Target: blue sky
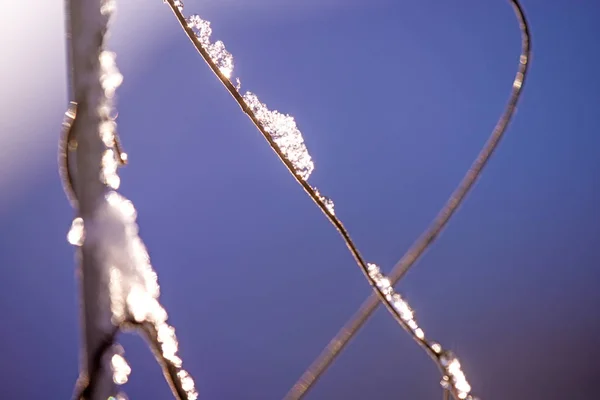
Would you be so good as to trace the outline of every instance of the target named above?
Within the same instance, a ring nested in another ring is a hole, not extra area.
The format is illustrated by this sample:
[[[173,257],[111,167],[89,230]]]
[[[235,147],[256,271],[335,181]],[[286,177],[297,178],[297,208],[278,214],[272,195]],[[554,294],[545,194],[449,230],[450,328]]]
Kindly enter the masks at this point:
[[[178,332],[182,356],[204,399],[276,399],[281,397],[370,292],[368,286],[336,232],[297,185],[188,42],[165,4],[122,4],[112,39],[125,80],[118,93],[119,131],[131,164],[121,171],[123,193],[137,205],[141,232],[159,275],[163,301]],[[519,56],[519,32],[507,1],[418,2],[366,1],[289,3],[279,0],[242,4],[187,0],[185,9],[212,21],[214,39],[222,39],[233,54],[243,89],[255,92],[271,108],[294,115],[317,167],[310,180],[336,202],[336,212],[348,227],[364,256],[388,271],[439,210],[487,138],[507,100]],[[597,310],[600,305],[599,197],[600,59],[597,2],[523,0],[533,34],[531,73],[514,121],[479,183],[440,239],[398,287],[413,306],[428,335],[456,351],[476,393],[484,399],[591,399],[597,392],[600,325]],[[78,369],[79,314],[73,250],[64,239],[73,214],[63,194],[56,170],[56,140],[67,101],[59,1],[51,7],[32,13],[33,26],[10,25],[12,42],[0,44],[11,63],[2,77],[2,94],[0,208],[0,308],[4,312],[0,341],[0,381],[6,398],[68,398]],[[314,390],[308,399],[434,398],[440,394],[438,374],[431,362],[386,313],[380,309]],[[169,391],[142,340],[125,334],[122,341],[133,372],[125,390],[132,399],[169,398]],[[45,33],[38,43],[31,31],[38,29]],[[3,0],[0,9],[13,7]]]

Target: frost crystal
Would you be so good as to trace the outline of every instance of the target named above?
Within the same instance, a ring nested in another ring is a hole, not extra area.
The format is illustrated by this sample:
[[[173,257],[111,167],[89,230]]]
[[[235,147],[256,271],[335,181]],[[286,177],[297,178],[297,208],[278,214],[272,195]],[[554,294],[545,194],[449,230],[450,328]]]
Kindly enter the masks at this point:
[[[285,157],[293,166],[296,174],[303,180],[307,180],[314,169],[314,165],[306,147],[301,133],[297,127],[294,119],[291,115],[282,114],[275,110],[271,112],[258,98],[255,94],[248,92],[243,96],[244,101],[253,112],[258,120],[277,145]]]
[[[100,10],[102,15],[105,16],[111,15],[116,9],[116,1],[114,0],[107,0],[103,2],[101,6],[101,10]]]
[[[174,0],[174,4],[177,9],[181,12],[183,11],[184,5],[182,0]]]
[[[323,203],[328,211],[331,215],[335,215],[334,208],[334,202],[328,197],[322,195],[319,190],[316,187],[312,189],[314,190],[316,195]]]
[[[301,134],[292,116],[269,110],[265,104],[261,103],[255,94],[248,92],[243,97],[244,102],[250,107],[267,132],[277,145],[285,157],[293,166],[295,174],[306,181],[314,169],[313,163],[304,142]],[[231,53],[226,50],[224,43],[220,40],[212,43],[210,37],[212,33],[210,22],[203,19],[198,15],[194,14],[186,19],[188,28],[194,30],[196,38],[209,55],[210,59],[227,79],[231,79],[234,68],[233,57]],[[333,203],[330,199],[324,198],[328,211],[333,215]],[[236,78],[236,90],[241,89],[241,82]]]
[[[73,220],[71,227],[67,235],[67,239],[70,244],[76,246],[82,246],[83,242],[85,238],[85,233],[83,219],[79,217]]]
[[[116,54],[109,51],[101,51],[99,58],[102,71],[100,78],[101,84],[105,92],[106,97],[111,98],[113,97],[116,89],[121,85],[123,78],[116,66]]]
[[[112,120],[101,121],[99,130],[101,138],[107,147],[114,147],[115,141],[116,123]]]
[[[188,373],[184,370],[180,370],[177,374],[182,384],[182,388],[187,392],[193,392],[193,393],[189,395],[189,400],[193,400],[197,399],[197,395],[194,391],[194,383],[192,379]]]
[[[105,98],[98,111],[102,119],[98,128],[100,137],[107,148],[102,158],[102,169],[100,175],[100,180],[113,189],[118,189],[120,185],[120,179],[117,173],[117,169],[119,165],[119,157],[114,150],[116,129],[116,123],[112,117],[113,110],[112,99],[116,90],[123,82],[123,78],[116,65],[116,54],[105,50],[100,53],[99,58],[101,70],[100,82],[105,94]]]
[[[116,384],[121,385],[125,384],[128,380],[129,374],[131,373],[131,369],[127,362],[122,355],[118,354],[114,354],[111,359],[111,365],[113,372],[113,380]]]
[[[199,41],[203,46],[203,47],[207,47],[210,43],[210,37],[212,33],[212,30],[210,26],[210,22],[202,19],[199,15],[191,15],[187,20],[188,26],[196,31],[196,36]]]
[[[396,293],[389,280],[380,270],[376,264],[368,263],[367,268],[369,276],[380,292],[384,295],[387,302],[395,311],[417,339],[424,341],[425,335],[423,329],[419,327],[414,317],[414,313],[407,302],[404,300],[400,294]],[[431,351],[438,356],[439,361],[444,370],[445,375],[440,384],[446,389],[453,389],[457,392],[459,399],[472,400],[477,400],[470,394],[471,388],[468,382],[459,362],[452,352],[443,350],[441,345],[436,342],[425,343]]]
[[[223,41],[218,41],[213,44],[210,44],[207,48],[208,53],[215,64],[223,75],[230,79],[233,71],[233,56],[226,50]]]
[[[223,42],[219,41],[211,43],[210,38],[212,31],[209,21],[203,20],[199,15],[192,15],[187,20],[187,25],[195,31],[196,37],[202,46],[204,48],[205,48],[214,64],[218,67],[221,73],[230,80],[233,70],[233,57],[231,53],[227,51]]]
[[[101,178],[103,182],[109,186],[114,189],[118,189],[120,185],[120,179],[117,173],[118,163],[116,156],[115,151],[111,149],[107,149],[104,154],[102,159],[102,163]]]

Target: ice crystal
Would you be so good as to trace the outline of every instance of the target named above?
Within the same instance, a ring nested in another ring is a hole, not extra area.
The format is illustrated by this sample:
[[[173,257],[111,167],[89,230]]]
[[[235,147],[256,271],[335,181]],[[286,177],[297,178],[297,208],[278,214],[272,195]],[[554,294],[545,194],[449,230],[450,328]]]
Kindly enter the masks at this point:
[[[233,70],[233,58],[232,54],[227,51],[222,41],[218,41],[214,43],[207,46],[207,50],[212,60],[219,69],[222,74],[230,80]]]
[[[174,0],[174,2],[173,2],[175,6],[180,11],[178,12],[182,12],[184,7],[183,1],[181,0]]]
[[[325,206],[327,210],[331,215],[335,215],[334,206],[334,202],[328,197],[322,195],[319,190],[316,187],[312,189],[314,190],[316,195],[321,201]]]
[[[105,93],[106,97],[111,98],[113,97],[116,90],[121,84],[123,80],[123,77],[116,66],[116,54],[109,51],[102,51],[99,56],[101,71],[100,81]]]
[[[188,27],[192,28],[196,32],[196,37],[203,47],[207,47],[210,43],[210,37],[212,33],[212,30],[210,26],[210,22],[202,19],[199,15],[192,15],[187,19]]]
[[[113,380],[116,384],[121,385],[125,384],[128,380],[129,374],[131,373],[131,369],[127,362],[123,356],[119,354],[114,354],[111,359],[111,365],[113,372]]]
[[[177,375],[180,380],[182,384],[182,388],[187,392],[188,392],[188,398],[191,400],[196,400],[198,396],[194,389],[194,384],[193,380],[188,373],[184,370],[180,370],[177,374]]]
[[[286,159],[293,165],[295,174],[306,181],[314,169],[313,163],[295,121],[292,116],[269,110],[258,98],[255,94],[248,92],[243,96],[244,103],[250,108],[281,151]],[[220,40],[212,43],[210,38],[212,33],[210,22],[203,19],[198,15],[194,14],[186,18],[187,26],[193,30],[198,41],[206,51],[210,59],[227,79],[231,79],[234,68],[233,56],[225,47],[224,43]],[[325,197],[328,211],[333,215],[333,202]],[[241,81],[236,77],[235,87],[238,92],[241,87]]]
[[[394,310],[398,314],[400,318],[412,332],[415,337],[421,341],[425,340],[425,334],[422,328],[420,328],[414,317],[414,313],[408,303],[404,300],[400,294],[396,293],[389,280],[381,271],[379,267],[375,264],[369,263],[367,267],[368,274],[377,288],[384,296],[386,301]],[[442,386],[447,389],[451,389],[455,390],[460,400],[477,400],[470,394],[471,388],[462,369],[459,361],[452,352],[443,350],[441,345],[436,342],[425,343],[431,351],[438,356],[439,363],[443,367],[445,375],[441,382]]]
[[[306,181],[314,169],[314,165],[306,147],[301,132],[297,127],[293,117],[286,114],[282,114],[275,110],[269,110],[266,105],[261,102],[255,94],[248,92],[243,96],[244,101],[253,112],[258,120],[279,148],[284,156],[292,165],[297,176]]]
[[[194,14],[187,18],[187,25],[195,31],[196,37],[202,46],[207,52],[212,61],[219,69],[222,74],[228,79],[230,79],[233,71],[233,57],[231,53],[227,51],[223,42],[219,40],[212,44],[210,38],[212,31],[209,21],[204,20],[199,16]]]
[[[67,235],[67,239],[70,244],[76,246],[82,246],[83,242],[85,238],[85,233],[83,219],[78,217],[73,220],[70,230]]]
[[[113,189],[118,189],[120,185],[120,179],[117,173],[117,169],[119,165],[120,157],[114,150],[116,130],[116,123],[112,115],[114,111],[112,104],[112,99],[116,90],[123,82],[123,78],[116,65],[116,54],[105,50],[100,53],[99,57],[101,73],[100,80],[105,96],[100,106],[99,112],[101,119],[98,130],[100,137],[107,148],[102,158],[102,167],[100,175],[101,181]]]
[[[120,179],[117,173],[118,164],[117,157],[114,150],[110,149],[107,149],[104,154],[102,158],[102,164],[101,177],[102,181],[110,187],[114,189],[118,189],[120,185]]]
[[[102,140],[107,147],[113,147],[115,143],[116,124],[115,121],[109,119],[101,122],[100,124],[99,131]]]
[[[104,16],[111,15],[116,9],[116,0],[107,0],[102,3],[101,8],[101,14]]]

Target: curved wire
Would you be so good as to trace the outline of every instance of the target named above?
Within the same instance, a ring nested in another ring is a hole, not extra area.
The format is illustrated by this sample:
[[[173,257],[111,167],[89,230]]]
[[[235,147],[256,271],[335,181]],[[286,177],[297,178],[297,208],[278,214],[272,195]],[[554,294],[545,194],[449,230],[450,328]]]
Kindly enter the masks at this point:
[[[59,140],[58,160],[59,170],[59,174],[64,191],[67,198],[72,207],[76,209],[78,206],[77,197],[74,188],[74,182],[71,168],[72,162],[70,153],[76,149],[76,142],[74,137],[74,131],[72,127],[76,117],[77,107],[77,102],[71,101],[65,115],[62,125],[62,129]]]
[[[513,115],[526,79],[531,51],[529,26],[521,6],[518,0],[509,0],[514,10],[521,32],[521,52],[518,69],[508,103],[504,112],[497,123],[488,140],[467,172],[457,187],[426,231],[418,238],[394,267],[389,276],[390,281],[395,284],[401,279],[426,250],[436,239],[461,204],[486,165],[502,138]],[[349,321],[342,328],[300,378],[286,395],[286,399],[301,399],[326,370],[379,305],[379,298],[372,293]]]
[[[246,103],[236,87],[231,82],[218,68],[189,25],[182,12],[183,6],[179,0],[166,0],[185,33],[209,67],[222,83],[234,99],[250,119],[291,174],[339,232],[351,253],[375,292],[369,300],[374,298],[375,308],[381,300],[396,320],[426,351],[436,363],[443,373],[444,367],[440,360],[440,355],[432,348],[431,344],[418,337],[403,320],[400,314],[386,297],[389,293],[378,287],[377,282],[370,274],[368,265],[365,261],[339,218],[329,211],[324,202],[314,188],[296,174],[294,166],[287,158],[249,106]],[[522,86],[526,70],[529,51],[527,25],[517,0],[513,2],[523,32],[525,40],[524,53],[521,57],[519,71],[513,85],[513,95],[506,111],[483,150],[469,171],[466,177],[450,199],[449,206],[443,210],[439,219],[430,233],[416,248],[419,256],[436,237],[460,203],[478,176],[501,137],[511,117]],[[344,344],[334,339],[335,354],[339,353]],[[392,278],[395,282],[406,272],[407,268],[400,275],[396,267]],[[458,400],[459,394],[456,388],[452,386],[451,391],[453,396]],[[408,252],[414,259],[405,265],[412,264],[418,256],[416,252]],[[318,376],[309,371],[309,376],[314,382]],[[310,385],[301,384],[301,389],[304,393]],[[347,338],[346,343],[353,334],[352,332]]]
[[[71,101],[67,110],[62,124],[63,128],[60,135],[58,157],[59,175],[66,197],[73,208],[77,208],[78,204],[73,175],[73,166],[72,153],[76,151],[77,147],[77,142],[72,127],[75,122],[77,113],[77,102]],[[127,155],[123,150],[121,142],[118,133],[114,132],[114,148],[118,156],[117,161],[120,167],[127,165]]]

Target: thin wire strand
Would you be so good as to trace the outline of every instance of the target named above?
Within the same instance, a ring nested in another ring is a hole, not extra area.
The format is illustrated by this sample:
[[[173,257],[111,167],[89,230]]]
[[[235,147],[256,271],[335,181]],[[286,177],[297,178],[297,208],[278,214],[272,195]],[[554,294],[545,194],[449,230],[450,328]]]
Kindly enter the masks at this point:
[[[531,51],[529,25],[518,0],[508,0],[514,9],[521,33],[521,54],[518,68],[510,97],[505,110],[484,146],[462,180],[431,224],[403,256],[394,267],[389,276],[392,284],[396,284],[408,271],[426,250],[436,239],[463,201],[489,160],[503,136],[516,108],[527,74]],[[349,321],[342,328],[317,358],[303,374],[288,393],[285,398],[289,400],[302,398],[322,375],[379,305],[379,298],[372,293]]]
[[[107,338],[97,350],[93,357],[93,362],[94,368],[86,375],[80,376],[77,382],[75,391],[74,400],[89,400],[94,392],[94,386],[97,376],[100,372],[102,358],[116,343],[117,333],[130,329],[138,331],[147,341],[154,356],[161,367],[164,376],[176,400],[189,400],[187,392],[183,387],[184,383],[178,374],[182,369],[163,357],[161,346],[158,340],[158,334],[154,326],[150,323],[146,322],[140,323],[133,320],[129,320],[114,328],[113,332]]]
[[[75,150],[76,142],[73,137],[74,131],[71,129],[76,116],[77,106],[77,102],[71,101],[65,115],[62,125],[62,130],[60,136],[59,143],[58,156],[59,174],[65,194],[69,202],[74,209],[77,209],[78,203],[74,186],[74,182],[72,174],[72,161],[70,153]]]
[[[158,333],[155,327],[150,323],[146,322],[141,324],[136,325],[138,330],[142,333],[149,345],[157,361],[161,367],[164,376],[176,400],[189,400],[188,393],[184,387],[185,383],[182,377],[179,375],[181,368],[174,364],[163,356],[162,348],[158,340]]]
[[[287,158],[245,101],[237,89],[225,75],[221,72],[196,36],[194,31],[189,25],[182,12],[182,3],[176,0],[167,0],[167,2],[187,36],[209,67],[222,83],[234,99],[251,120],[296,181],[300,184],[342,236],[343,240],[375,292],[374,296],[384,303],[386,307],[396,320],[431,357],[442,372],[446,371],[440,360],[440,355],[426,342],[417,336],[410,328],[397,311],[386,298],[384,291],[378,287],[374,278],[370,276],[368,265],[362,257],[356,246],[339,218],[332,213],[328,211],[327,207],[314,188],[296,174],[294,166]],[[455,386],[451,386],[452,395],[458,400],[460,395]],[[517,80],[522,84],[522,76]]]

